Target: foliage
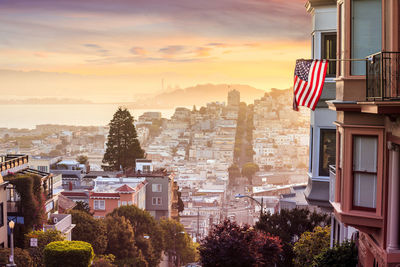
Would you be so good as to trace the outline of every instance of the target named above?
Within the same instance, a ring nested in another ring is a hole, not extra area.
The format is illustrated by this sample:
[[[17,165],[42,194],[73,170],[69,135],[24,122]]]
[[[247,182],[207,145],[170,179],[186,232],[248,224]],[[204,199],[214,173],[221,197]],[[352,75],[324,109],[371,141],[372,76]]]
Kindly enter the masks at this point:
[[[232,164],[228,169],[229,177],[229,185],[232,186],[237,184],[237,180],[235,180],[241,176],[240,169],[236,164]]]
[[[134,124],[134,120],[129,111],[125,108],[123,109],[119,107],[109,124],[110,127],[107,144],[107,148],[103,159],[103,163],[108,163],[111,170],[119,170],[122,165],[123,170],[130,167],[135,167],[135,160],[144,157],[144,153],[137,138],[136,130]]]
[[[14,261],[17,266],[32,267],[34,267],[32,258],[28,252],[28,251],[16,247],[15,249],[14,247]],[[0,248],[0,266],[4,266],[9,263],[9,257],[11,253],[10,249],[8,248]]]
[[[337,244],[332,248],[327,249],[318,255],[314,257],[314,266],[319,267],[327,266],[336,267],[353,267],[357,266],[358,260],[358,253],[357,248],[354,242],[349,241],[345,241],[341,244]]]
[[[107,248],[107,253],[115,255],[117,265],[120,266],[126,265],[131,266],[136,266],[141,265],[146,266],[147,262],[143,258],[140,252],[135,245],[135,241],[133,229],[129,221],[122,217],[114,215],[115,216],[107,216],[106,220],[107,230],[108,243]]]
[[[72,232],[72,240],[78,240],[87,242],[91,244],[96,254],[103,254],[106,249],[107,245],[107,236],[105,223],[102,220],[93,218],[93,217],[85,212],[76,210],[69,211],[72,216],[72,222],[75,226]]]
[[[178,211],[179,213],[183,211],[184,211],[184,203],[181,197],[181,192],[179,191],[177,191],[178,199]]]
[[[328,226],[322,227],[318,226],[311,232],[304,232],[301,236],[299,240],[294,244],[293,250],[295,255],[294,262],[296,266],[308,266],[313,267],[313,259],[314,255],[318,255],[319,254],[330,246],[330,227]]]
[[[161,228],[160,227],[150,213],[137,207],[133,205],[129,205],[127,206],[122,206],[116,209],[114,209],[112,213],[109,214],[112,216],[124,216],[130,223],[132,225],[135,237],[136,246],[140,249],[149,265],[150,266],[158,266],[161,260],[162,252],[164,249],[164,242]],[[142,237],[147,234],[150,238],[148,240]]]
[[[191,238],[188,234],[184,232],[184,228],[182,224],[174,220],[168,219],[164,219],[159,222],[161,227],[163,231],[164,240],[165,244],[165,250],[172,255],[175,254],[179,257],[181,265],[196,261],[196,249],[194,244]]]
[[[255,173],[259,171],[259,166],[257,164],[250,162],[246,162],[242,167],[242,175],[248,178],[249,182],[249,184],[252,184],[252,177],[253,177]]]
[[[29,232],[34,228],[41,228],[45,220],[44,196],[42,191],[41,184],[41,177],[37,175],[25,174],[20,174],[16,175],[9,175],[5,177],[5,180],[12,184],[20,197],[20,201],[18,203],[18,209],[21,214],[24,218],[24,225],[16,224],[15,227],[14,235],[16,246],[19,247],[24,247],[24,235]]]
[[[76,161],[80,163],[81,164],[86,164],[90,163],[88,161],[88,156],[84,155],[78,155],[76,159]]]
[[[96,255],[92,265],[91,267],[116,267],[115,263],[114,265],[115,260],[115,256],[111,254],[106,254],[108,255]]]
[[[308,209],[300,209],[296,208],[291,210],[283,209],[278,213],[271,214],[269,212],[262,215],[255,226],[258,229],[275,236],[279,236],[283,244],[283,256],[278,265],[281,266],[292,266],[294,254],[293,251],[293,244],[301,235],[303,233],[307,231],[312,231],[317,226],[324,226],[329,224],[329,218],[327,214],[322,214],[314,212],[311,213]]]
[[[56,241],[48,244],[44,249],[44,261],[46,267],[57,267],[61,266],[66,267],[86,267],[90,266],[92,259],[93,261],[94,255],[93,248],[89,243],[81,241]]]
[[[44,267],[43,256],[43,251],[47,244],[48,244],[55,241],[61,241],[65,240],[65,238],[63,234],[59,231],[55,230],[47,230],[46,232],[39,230],[35,231],[33,231],[25,235],[25,245],[28,249],[27,250],[29,253],[33,261],[33,266],[38,267]],[[37,238],[37,247],[30,247],[30,239],[33,238]]]
[[[229,266],[233,267],[252,266],[272,266],[278,261],[281,250],[281,246],[279,238],[268,235],[259,231],[255,230],[248,225],[240,226],[234,222],[226,220],[220,224],[213,227],[208,236],[203,239],[199,248],[200,254],[200,261],[204,267],[213,266]]]
[[[90,215],[93,215],[90,210],[90,206],[86,202],[82,201],[77,201],[76,203],[75,201],[75,205],[73,209],[74,210],[76,210],[85,212]]]

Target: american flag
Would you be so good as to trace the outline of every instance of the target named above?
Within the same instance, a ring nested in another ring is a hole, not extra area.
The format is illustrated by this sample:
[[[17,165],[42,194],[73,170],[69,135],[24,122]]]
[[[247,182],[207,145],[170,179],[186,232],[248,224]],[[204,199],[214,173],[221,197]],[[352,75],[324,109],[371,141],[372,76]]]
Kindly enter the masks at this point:
[[[305,106],[315,111],[315,108],[321,95],[325,79],[328,62],[327,60],[305,60],[301,59],[296,61],[296,64],[294,78],[294,88],[293,109],[297,111],[299,106]]]

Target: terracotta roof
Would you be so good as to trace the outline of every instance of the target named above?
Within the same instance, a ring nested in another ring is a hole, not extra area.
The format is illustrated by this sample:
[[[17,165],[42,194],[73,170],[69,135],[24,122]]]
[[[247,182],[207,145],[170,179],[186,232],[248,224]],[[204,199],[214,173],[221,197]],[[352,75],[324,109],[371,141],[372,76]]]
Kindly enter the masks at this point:
[[[90,196],[91,198],[94,197],[98,197],[113,198],[120,198],[119,194],[117,193],[104,193],[90,192]]]
[[[83,192],[67,191],[61,192],[62,195],[67,196],[72,196],[70,197],[77,196],[75,197],[81,196],[86,197],[88,196],[87,193]]]
[[[120,192],[135,192],[135,190],[129,186],[125,184],[124,185],[116,189],[115,191]]]
[[[58,202],[59,208],[63,210],[63,211],[71,209],[75,207],[76,203],[72,200],[66,197],[61,194],[58,197]]]

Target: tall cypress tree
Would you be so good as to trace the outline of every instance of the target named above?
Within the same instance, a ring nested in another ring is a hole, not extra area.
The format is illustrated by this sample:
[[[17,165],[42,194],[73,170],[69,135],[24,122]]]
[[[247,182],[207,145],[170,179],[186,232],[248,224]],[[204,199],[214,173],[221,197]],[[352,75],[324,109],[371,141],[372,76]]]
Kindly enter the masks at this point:
[[[126,108],[122,109],[120,106],[109,123],[110,128],[108,138],[106,151],[103,158],[103,163],[107,163],[112,170],[118,170],[122,167],[123,169],[131,167],[135,167],[135,160],[144,157],[144,150],[142,149],[138,140],[133,118],[130,113]]]

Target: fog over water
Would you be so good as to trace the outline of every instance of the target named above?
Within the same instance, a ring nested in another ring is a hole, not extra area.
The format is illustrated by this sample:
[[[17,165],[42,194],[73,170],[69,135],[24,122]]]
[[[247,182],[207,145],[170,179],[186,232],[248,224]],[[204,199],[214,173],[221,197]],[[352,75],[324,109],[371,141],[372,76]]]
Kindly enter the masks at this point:
[[[0,127],[13,128],[27,128],[32,129],[39,124],[58,124],[84,126],[100,126],[107,125],[112,118],[118,106],[113,104],[73,104],[69,105],[0,105]],[[130,109],[131,113],[134,117],[136,121],[140,115],[147,111],[157,111],[161,112],[163,117],[169,119],[173,114],[175,109]]]

